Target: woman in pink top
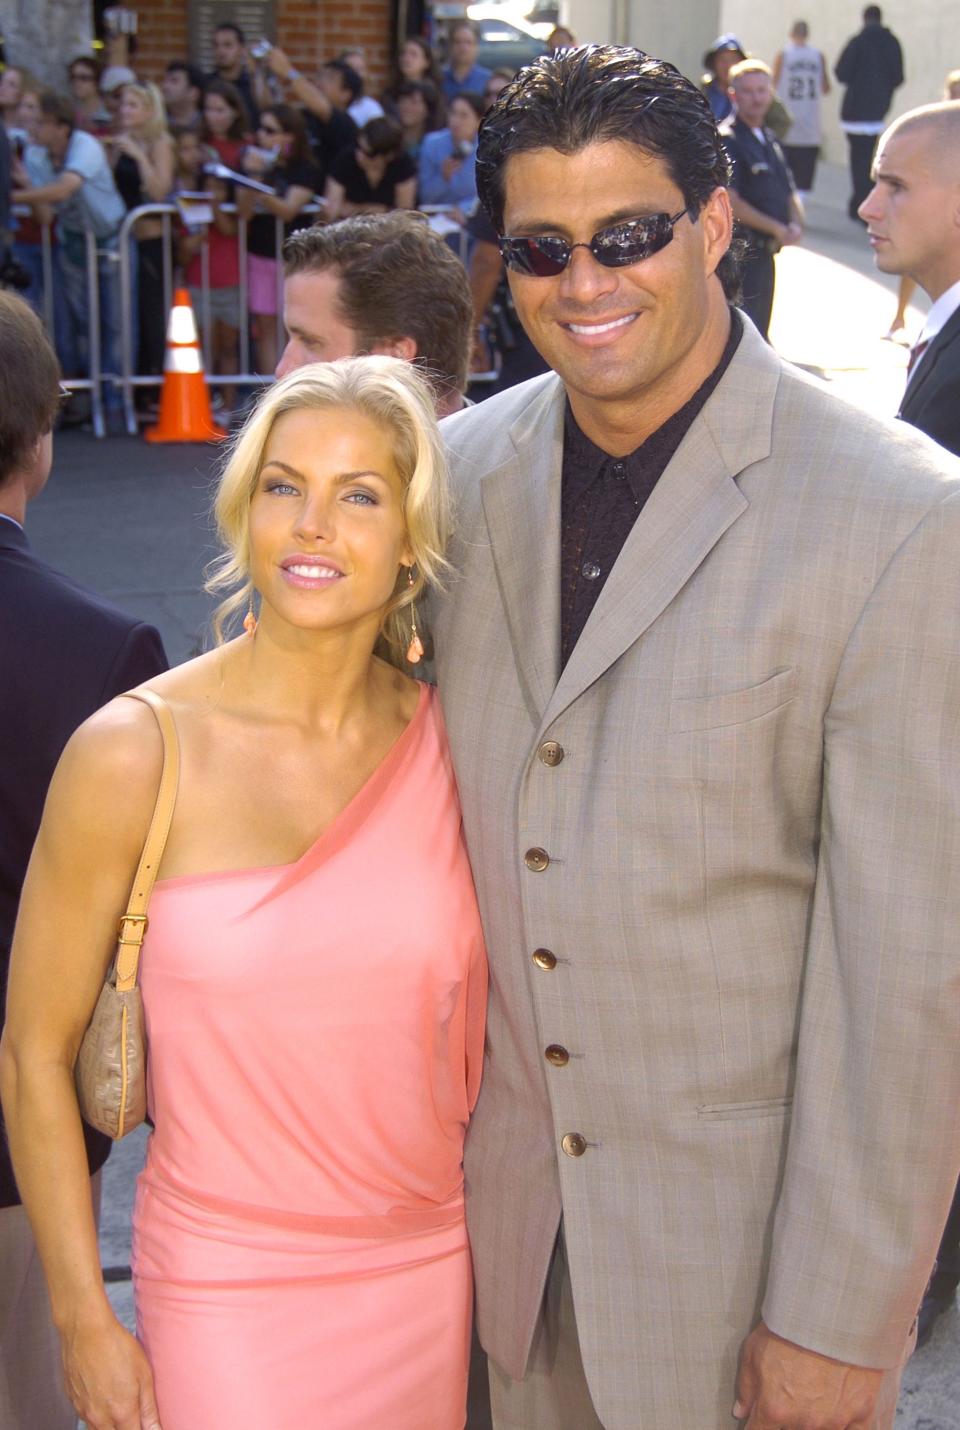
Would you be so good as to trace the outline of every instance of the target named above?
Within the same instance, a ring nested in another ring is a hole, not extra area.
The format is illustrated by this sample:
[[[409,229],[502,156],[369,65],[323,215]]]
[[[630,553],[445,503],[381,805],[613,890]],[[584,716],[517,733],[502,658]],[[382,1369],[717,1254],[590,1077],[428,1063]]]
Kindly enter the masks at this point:
[[[151,710],[122,696],[84,725],[69,745],[55,777],[24,895],[13,959],[3,1061],[4,1102],[17,1174],[44,1261],[73,1404],[95,1430],[460,1430],[464,1423],[472,1286],[463,1211],[461,1146],[482,1063],[485,975],[481,934],[445,737],[433,691],[407,674],[415,598],[442,574],[447,515],[445,479],[429,389],[406,363],[368,357],[299,370],[269,391],[239,437],[221,478],[216,511],[226,550],[214,585],[231,590],[225,614],[248,610],[248,632],[151,683],[173,711],[182,753],[175,815],[151,905],[140,971],[149,1040],[148,1097],[154,1129],[135,1207],[134,1266],[138,1338],[118,1325],[102,1288],[71,1066],[101,982],[116,914],[123,909],[156,796],[163,748]]]

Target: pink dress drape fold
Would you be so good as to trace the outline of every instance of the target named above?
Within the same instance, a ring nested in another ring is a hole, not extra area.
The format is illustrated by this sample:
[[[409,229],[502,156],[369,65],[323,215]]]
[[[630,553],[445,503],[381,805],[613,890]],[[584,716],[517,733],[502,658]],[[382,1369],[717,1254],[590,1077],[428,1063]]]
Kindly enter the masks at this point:
[[[472,1288],[463,1210],[462,1145],[482,1065],[486,979],[482,937],[446,740],[435,694],[423,685],[414,718],[356,798],[294,864],[168,879],[155,886],[141,972],[149,1045],[148,1102],[155,1125],[135,1207],[133,1264],[140,1336],[153,1363],[163,1430],[463,1430]]]

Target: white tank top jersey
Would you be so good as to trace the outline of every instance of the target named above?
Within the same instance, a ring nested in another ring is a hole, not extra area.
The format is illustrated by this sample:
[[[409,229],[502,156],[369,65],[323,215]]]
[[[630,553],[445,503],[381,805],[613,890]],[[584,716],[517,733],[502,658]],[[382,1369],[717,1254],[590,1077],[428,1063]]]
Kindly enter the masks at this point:
[[[822,136],[820,110],[822,75],[822,60],[820,51],[809,45],[787,44],[784,49],[778,94],[793,116],[793,123],[784,141],[787,145],[799,147],[820,145]]]

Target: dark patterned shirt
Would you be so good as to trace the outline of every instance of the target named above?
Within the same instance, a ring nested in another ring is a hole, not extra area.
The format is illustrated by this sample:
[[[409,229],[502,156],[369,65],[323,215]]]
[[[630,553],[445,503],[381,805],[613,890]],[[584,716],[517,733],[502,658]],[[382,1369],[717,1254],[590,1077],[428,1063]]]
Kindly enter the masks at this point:
[[[615,459],[594,444],[580,429],[567,402],[562,470],[561,519],[561,666],[565,666],[635,521],[685,435],[721,379],[741,339],[742,323],[739,313],[732,310],[729,336],[718,365],[688,402],[628,456]]]

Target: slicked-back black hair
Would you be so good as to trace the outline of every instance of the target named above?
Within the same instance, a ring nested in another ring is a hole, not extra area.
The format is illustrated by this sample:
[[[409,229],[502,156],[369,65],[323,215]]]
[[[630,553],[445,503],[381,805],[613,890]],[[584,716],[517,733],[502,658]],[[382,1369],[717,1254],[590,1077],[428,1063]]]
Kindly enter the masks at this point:
[[[501,93],[481,124],[476,162],[477,186],[481,203],[498,233],[503,233],[506,162],[513,154],[548,148],[570,156],[593,143],[628,142],[661,159],[695,216],[717,187],[729,187],[730,165],[708,103],[701,91],[670,64],[631,47],[581,46],[540,57],[522,70]],[[728,298],[735,298],[739,285],[736,252],[728,251],[716,269]]]

